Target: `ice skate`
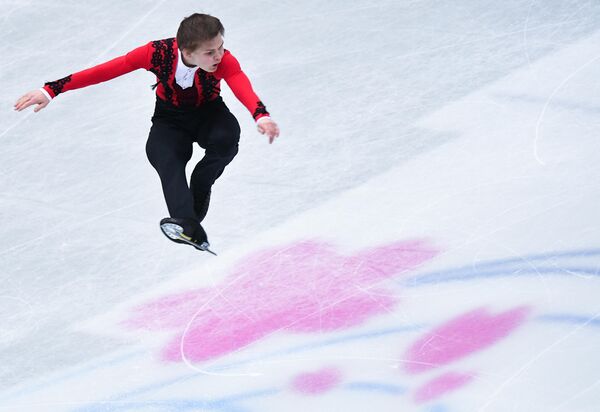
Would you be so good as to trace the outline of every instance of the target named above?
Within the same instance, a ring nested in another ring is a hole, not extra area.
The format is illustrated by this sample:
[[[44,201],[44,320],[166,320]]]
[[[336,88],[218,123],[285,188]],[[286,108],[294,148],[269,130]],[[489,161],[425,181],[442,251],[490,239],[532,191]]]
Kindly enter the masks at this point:
[[[207,239],[206,233],[202,227],[198,222],[191,219],[173,218],[169,217],[161,220],[160,227],[163,234],[173,242],[187,244],[192,246],[199,250],[208,252],[216,256],[216,253],[210,250],[210,245]]]

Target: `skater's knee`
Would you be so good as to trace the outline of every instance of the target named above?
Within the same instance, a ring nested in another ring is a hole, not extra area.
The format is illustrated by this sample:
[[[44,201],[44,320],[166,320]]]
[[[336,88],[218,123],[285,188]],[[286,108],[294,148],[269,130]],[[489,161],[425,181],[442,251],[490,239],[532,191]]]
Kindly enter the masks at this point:
[[[237,154],[241,131],[239,124],[233,115],[229,113],[226,119],[217,124],[211,131],[208,141],[208,146],[215,151],[221,156],[231,158],[231,159]]]
[[[229,145],[221,147],[219,154],[226,160],[223,160],[227,163],[231,162],[236,155],[237,155],[239,150],[239,146],[238,141],[235,142]]]
[[[220,138],[215,140],[214,143],[209,146],[208,150],[213,153],[217,155],[227,165],[237,154],[239,150],[239,136],[235,136],[228,134],[224,134],[220,136]]]
[[[193,150],[185,148],[176,148],[152,145],[149,141],[146,147],[146,154],[149,161],[154,168],[158,169],[178,167],[184,167],[191,158]]]

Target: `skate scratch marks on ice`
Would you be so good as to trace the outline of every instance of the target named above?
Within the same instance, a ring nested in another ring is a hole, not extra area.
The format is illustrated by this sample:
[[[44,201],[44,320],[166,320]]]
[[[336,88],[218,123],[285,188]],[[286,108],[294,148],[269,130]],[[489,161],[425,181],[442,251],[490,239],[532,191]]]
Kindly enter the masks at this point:
[[[413,396],[416,403],[426,402],[440,397],[445,394],[456,390],[468,384],[474,377],[472,374],[450,372],[436,378],[417,389]]]
[[[308,333],[339,330],[359,325],[374,316],[391,311],[398,300],[380,289],[374,290],[382,281],[412,269],[434,257],[439,252],[423,241],[398,242],[346,256],[337,252],[333,246],[320,241],[306,241],[265,251],[242,261],[228,276],[234,282],[224,282],[225,286],[219,290],[205,288],[165,297],[138,307],[125,323],[128,327],[161,330],[173,330],[177,335],[163,349],[161,358],[166,361],[182,361],[181,348],[189,361],[200,362],[230,354],[276,332]],[[181,329],[188,327],[184,337]]]
[[[333,368],[324,368],[318,371],[307,373],[302,373],[298,375],[292,380],[291,385],[294,391],[302,394],[313,395],[324,393],[330,390],[339,384],[342,379],[342,375],[339,369]]]
[[[449,363],[486,348],[512,333],[514,329],[521,325],[529,312],[528,307],[519,307],[514,309],[494,316],[487,313],[486,309],[479,309],[469,312],[450,321],[428,333],[412,345],[407,352],[406,358],[409,362],[406,366],[406,371],[411,374],[423,372]]]
[[[525,306],[521,306],[493,316],[484,308],[477,309],[452,319],[440,326],[427,333],[410,346],[404,357],[407,361],[405,371],[410,374],[419,374],[445,366],[470,355],[488,348],[510,335],[526,321],[531,309]],[[474,373],[448,372],[433,379],[416,389],[413,398],[416,403],[426,402],[463,387],[472,381]]]

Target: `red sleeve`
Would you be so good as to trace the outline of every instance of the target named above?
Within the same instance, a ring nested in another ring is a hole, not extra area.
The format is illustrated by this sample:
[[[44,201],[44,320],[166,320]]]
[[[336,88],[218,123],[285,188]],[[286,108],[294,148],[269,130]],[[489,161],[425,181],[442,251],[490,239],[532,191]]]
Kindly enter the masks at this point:
[[[269,115],[264,104],[260,100],[253,89],[249,79],[241,69],[239,62],[229,51],[226,50],[219,67],[219,73],[229,86],[234,94],[238,99],[250,112],[255,120]]]
[[[135,70],[142,68],[149,69],[150,65],[149,57],[151,42],[131,51],[125,55],[113,59],[109,61],[70,75],[64,78],[54,81],[45,83],[44,88],[52,97],[67,91],[85,87],[107,81]]]

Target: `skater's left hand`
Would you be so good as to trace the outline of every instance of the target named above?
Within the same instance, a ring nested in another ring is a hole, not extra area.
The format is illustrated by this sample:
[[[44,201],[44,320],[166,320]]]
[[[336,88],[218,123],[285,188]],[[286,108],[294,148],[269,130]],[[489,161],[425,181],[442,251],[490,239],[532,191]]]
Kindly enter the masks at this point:
[[[275,139],[279,136],[279,128],[277,124],[272,119],[266,117],[260,118],[257,123],[257,127],[258,131],[262,134],[266,134],[269,138],[269,143],[272,144]]]

